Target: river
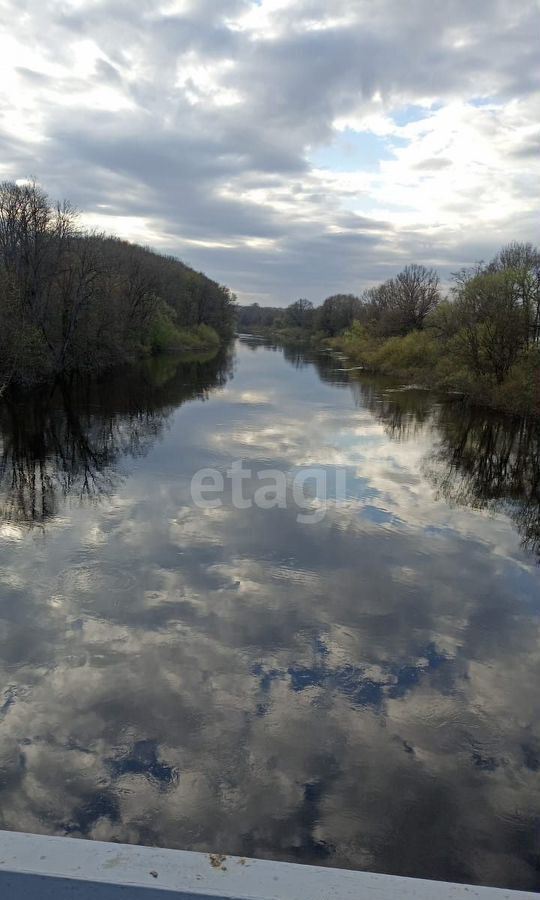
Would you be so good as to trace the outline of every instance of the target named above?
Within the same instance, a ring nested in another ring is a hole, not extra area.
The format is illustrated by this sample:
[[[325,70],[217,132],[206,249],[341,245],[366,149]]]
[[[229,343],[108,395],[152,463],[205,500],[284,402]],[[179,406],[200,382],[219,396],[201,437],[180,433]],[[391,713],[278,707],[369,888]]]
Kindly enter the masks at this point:
[[[540,435],[537,426],[468,408],[460,401],[366,377],[332,354],[278,348],[245,338],[213,360],[195,362],[164,358],[113,375],[12,394],[0,403],[0,828],[271,858],[405,875],[529,889],[540,888]],[[192,477],[202,468],[217,472],[224,486],[208,505],[194,502]],[[253,493],[274,471],[286,478],[287,495],[265,509]],[[245,468],[240,507],[227,473],[235,461]],[[290,487],[304,473],[304,505],[295,504]]]

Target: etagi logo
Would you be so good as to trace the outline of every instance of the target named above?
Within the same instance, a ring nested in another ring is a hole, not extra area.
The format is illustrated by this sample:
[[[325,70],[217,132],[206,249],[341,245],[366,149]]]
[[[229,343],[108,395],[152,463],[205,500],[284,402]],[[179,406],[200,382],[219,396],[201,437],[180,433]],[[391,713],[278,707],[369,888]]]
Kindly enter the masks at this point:
[[[235,460],[225,474],[214,468],[202,468],[195,473],[191,481],[191,497],[196,508],[207,510],[223,507],[224,497],[236,510],[246,510],[255,507],[266,510],[276,508],[284,509],[291,508],[298,510],[296,520],[303,524],[317,524],[323,520],[329,507],[346,500],[346,469],[339,467],[305,466],[286,472],[275,469],[252,469],[241,460]]]

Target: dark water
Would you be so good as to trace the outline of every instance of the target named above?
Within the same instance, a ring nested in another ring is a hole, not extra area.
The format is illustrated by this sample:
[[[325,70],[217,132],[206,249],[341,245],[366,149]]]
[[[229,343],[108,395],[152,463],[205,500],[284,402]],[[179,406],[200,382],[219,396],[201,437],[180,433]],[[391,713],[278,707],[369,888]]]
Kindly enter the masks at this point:
[[[540,885],[540,435],[531,426],[468,410],[461,404],[414,390],[402,391],[339,370],[344,362],[242,343],[215,361],[182,364],[170,359],[107,379],[9,397],[0,408],[1,455],[0,634],[0,826],[4,828],[247,855],[532,889]],[[298,523],[296,508],[235,510],[229,500],[214,511],[194,508],[189,479],[200,466],[226,467],[240,457],[253,467],[292,471],[305,464],[347,468],[348,500],[331,504],[319,525]]]

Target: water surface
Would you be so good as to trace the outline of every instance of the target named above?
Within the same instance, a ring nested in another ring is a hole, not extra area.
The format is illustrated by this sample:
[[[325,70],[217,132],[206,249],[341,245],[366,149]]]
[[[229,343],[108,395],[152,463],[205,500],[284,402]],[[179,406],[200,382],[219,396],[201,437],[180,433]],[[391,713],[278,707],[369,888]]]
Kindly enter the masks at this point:
[[[390,873],[533,889],[540,886],[540,436],[533,426],[468,409],[459,402],[361,377],[342,360],[243,342],[214,360],[197,363],[166,359],[93,382],[84,380],[6,398],[0,408],[0,828],[325,864]],[[268,467],[291,473],[306,465],[347,468],[347,500],[330,506],[319,525],[298,523],[296,508],[237,510],[227,494],[220,509],[198,510],[190,498],[190,477],[202,466],[226,469],[239,458],[255,472]]]

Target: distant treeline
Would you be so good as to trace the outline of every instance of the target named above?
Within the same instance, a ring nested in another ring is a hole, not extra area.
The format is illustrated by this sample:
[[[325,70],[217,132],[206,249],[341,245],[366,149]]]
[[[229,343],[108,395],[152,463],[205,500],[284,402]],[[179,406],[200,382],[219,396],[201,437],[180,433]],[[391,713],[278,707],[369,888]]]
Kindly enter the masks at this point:
[[[257,303],[247,306],[239,306],[237,316],[237,328],[240,332],[255,333],[271,332],[305,339],[314,336],[322,338],[338,335],[351,326],[353,322],[361,316],[363,307],[362,300],[353,294],[338,294],[327,298],[321,306],[315,307],[308,299],[300,299],[285,308],[281,307],[261,307]]]
[[[455,273],[448,296],[443,296],[437,271],[420,265],[409,265],[394,278],[367,290],[361,296],[337,295],[327,298],[318,308],[303,298],[285,308],[240,307],[237,326],[240,331],[270,332],[283,339],[319,342],[326,340],[368,370],[387,374],[425,385],[458,391],[478,402],[509,411],[540,416],[540,252],[531,243],[511,243],[500,250],[492,260]]]
[[[83,230],[70,203],[54,204],[36,183],[0,183],[0,388],[10,381],[41,380],[57,373],[78,370],[96,371],[142,354],[169,349],[207,349],[233,334],[235,309],[234,299],[229,290],[173,258],[116,238]]]

